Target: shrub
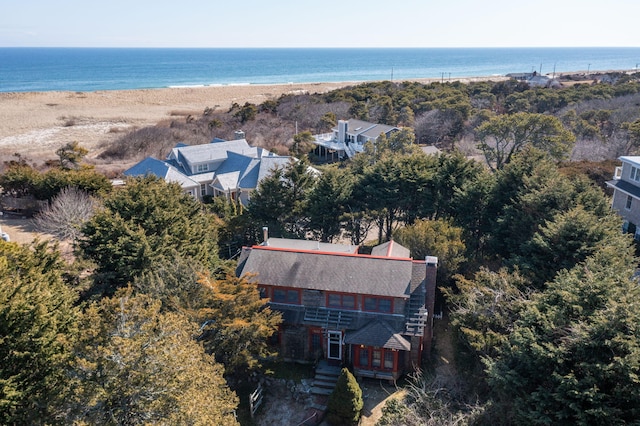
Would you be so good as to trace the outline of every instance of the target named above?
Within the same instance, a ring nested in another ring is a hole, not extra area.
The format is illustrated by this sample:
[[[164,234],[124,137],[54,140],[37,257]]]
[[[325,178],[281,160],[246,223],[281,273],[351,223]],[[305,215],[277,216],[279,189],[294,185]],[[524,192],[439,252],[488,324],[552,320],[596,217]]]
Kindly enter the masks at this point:
[[[327,419],[329,423],[335,425],[354,424],[359,420],[364,404],[363,402],[362,391],[355,378],[347,368],[343,368],[335,388],[329,398],[327,409]]]

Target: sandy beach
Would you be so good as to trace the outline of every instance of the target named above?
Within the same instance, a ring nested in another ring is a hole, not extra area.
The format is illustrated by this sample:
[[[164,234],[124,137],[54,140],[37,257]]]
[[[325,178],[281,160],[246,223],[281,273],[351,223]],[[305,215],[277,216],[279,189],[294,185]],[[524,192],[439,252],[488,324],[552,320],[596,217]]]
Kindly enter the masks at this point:
[[[94,153],[100,143],[110,141],[123,132],[131,129],[156,124],[162,120],[189,115],[200,115],[206,107],[227,109],[235,102],[241,104],[248,102],[259,104],[269,99],[275,99],[284,94],[323,93],[342,87],[357,84],[357,82],[335,82],[331,83],[297,83],[273,85],[239,85],[81,92],[54,91],[50,92],[0,92],[0,161],[4,161],[14,153],[19,153],[38,162],[55,156],[55,150],[67,143],[76,141]],[[480,80],[501,79],[500,77],[478,77],[462,79],[467,82]],[[422,79],[426,83],[439,79]]]
[[[306,84],[223,86],[84,92],[46,92],[0,93],[0,161],[16,152],[35,159],[51,153],[66,143],[76,141],[90,150],[94,150],[100,142],[107,141],[123,131],[137,127],[152,125],[171,117],[201,114],[205,108],[229,108],[234,101],[241,104],[248,102],[258,104],[285,94],[312,93],[323,93],[351,83],[312,83]]]

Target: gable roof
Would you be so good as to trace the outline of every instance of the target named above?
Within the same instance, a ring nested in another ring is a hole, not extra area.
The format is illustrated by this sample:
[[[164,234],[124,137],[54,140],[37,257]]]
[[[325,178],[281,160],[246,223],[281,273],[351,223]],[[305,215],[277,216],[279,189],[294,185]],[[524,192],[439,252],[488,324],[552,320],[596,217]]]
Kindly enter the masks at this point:
[[[394,258],[331,252],[322,252],[315,250],[288,249],[262,246],[254,246],[242,255],[238,269],[239,275],[256,274],[249,277],[251,281],[267,285],[316,290],[341,292],[403,298],[409,297],[414,282],[422,282],[425,276],[424,262],[403,258]],[[422,264],[423,268],[414,268],[414,263]]]
[[[179,184],[184,188],[198,187],[199,183],[190,178],[171,165],[163,161],[150,157],[145,158],[145,159],[123,172],[124,175],[133,177],[138,176],[154,175],[169,182],[174,182]]]
[[[397,243],[392,240],[387,242],[379,245],[372,248],[371,254],[374,256],[399,257],[406,258],[410,258],[410,250]]]
[[[268,151],[258,148],[256,154],[259,156],[255,157],[240,154],[228,151],[228,157],[215,172],[215,177],[213,184],[217,189],[224,190],[239,188],[244,189],[252,189],[256,188],[259,182],[272,172],[275,167],[284,168],[289,162],[292,157],[274,155]]]
[[[228,152],[232,152],[246,155],[254,157],[257,156],[257,148],[250,146],[245,139],[240,139],[228,141],[223,141],[215,139],[207,144],[179,146],[173,148],[167,159],[174,159],[181,163],[185,161],[191,164],[203,163],[218,160],[226,160],[228,157]],[[190,172],[187,168],[185,172]]]
[[[171,182],[177,182],[184,188],[191,188],[210,183],[216,188],[222,191],[241,189],[255,189],[260,181],[270,174],[277,167],[284,167],[291,161],[291,157],[276,155],[262,148],[249,146],[245,139],[240,139],[229,141],[214,139],[211,143],[199,145],[187,145],[180,143],[174,146],[165,161],[149,157],[124,172],[125,176],[142,176],[150,173]],[[200,173],[193,173],[187,163],[194,164],[208,163],[208,170]],[[311,172],[318,173],[315,169],[309,167]]]
[[[349,119],[347,122],[347,133],[357,135],[362,135],[368,138],[372,138],[374,139],[378,137],[383,133],[387,134],[389,132],[393,130],[399,130],[398,127],[382,124],[374,123],[356,119]],[[340,131],[337,126],[332,129],[332,131],[336,132]]]
[[[389,324],[385,321],[377,320],[369,323],[357,331],[349,332],[345,335],[344,342],[347,344],[361,345],[408,351],[412,348],[409,341],[400,334]]]

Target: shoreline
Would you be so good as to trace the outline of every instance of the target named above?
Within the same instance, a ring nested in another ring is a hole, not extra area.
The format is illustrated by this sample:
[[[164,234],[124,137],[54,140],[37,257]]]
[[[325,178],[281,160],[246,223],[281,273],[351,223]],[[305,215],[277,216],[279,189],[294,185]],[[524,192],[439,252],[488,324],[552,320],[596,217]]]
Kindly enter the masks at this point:
[[[57,149],[67,143],[76,141],[91,151],[96,151],[102,143],[112,141],[125,131],[152,125],[168,120],[181,119],[190,115],[201,114],[205,108],[227,109],[234,103],[242,104],[249,102],[256,104],[288,94],[325,93],[340,88],[384,80],[360,81],[262,84],[241,84],[173,87],[138,89],[85,91],[0,92],[0,159],[7,159],[16,152],[38,161],[54,156]],[[466,83],[481,81],[502,81],[509,78],[504,76],[448,77],[444,75],[440,78],[424,78],[392,80],[398,82],[418,82],[422,83],[462,81]],[[556,76],[587,75],[584,71],[556,73]],[[588,76],[615,71],[595,71],[589,71]]]

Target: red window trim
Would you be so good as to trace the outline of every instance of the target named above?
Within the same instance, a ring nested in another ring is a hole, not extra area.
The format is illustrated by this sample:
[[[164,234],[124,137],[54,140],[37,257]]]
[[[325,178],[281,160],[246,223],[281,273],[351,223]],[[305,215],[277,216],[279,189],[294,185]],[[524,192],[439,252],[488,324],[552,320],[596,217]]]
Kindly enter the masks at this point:
[[[268,291],[269,296],[269,300],[274,303],[284,304],[297,305],[301,305],[301,290],[296,288],[276,286],[269,286],[270,288]],[[274,301],[275,290],[282,290],[286,292],[292,291],[297,293],[297,299],[295,303],[291,302],[287,300],[283,301]]]
[[[351,293],[335,292],[331,292],[327,291],[325,295],[325,306],[328,308],[339,309],[354,310],[358,310],[358,298],[355,294]],[[329,304],[329,295],[335,295],[340,296],[340,306],[334,306]],[[354,302],[354,306],[345,306],[343,300],[343,296],[348,296],[353,297]]]
[[[365,346],[356,346],[354,357],[354,362],[355,366],[360,368],[377,371],[383,371],[394,372],[398,371],[398,365],[399,351],[397,350],[383,348],[379,347]],[[381,355],[381,367],[373,367],[372,364],[373,358],[373,354],[374,350],[380,351]],[[368,365],[360,365],[360,350],[364,349],[368,350]],[[393,367],[390,369],[385,367],[385,359],[387,353],[391,353],[393,357]]]
[[[362,311],[373,312],[377,312],[390,314],[394,314],[394,299],[390,297],[375,296],[369,295],[362,295]],[[390,301],[390,311],[383,311],[379,309],[379,300],[386,300]],[[376,308],[372,310],[366,308],[365,302],[367,298],[374,299],[376,300]]]

